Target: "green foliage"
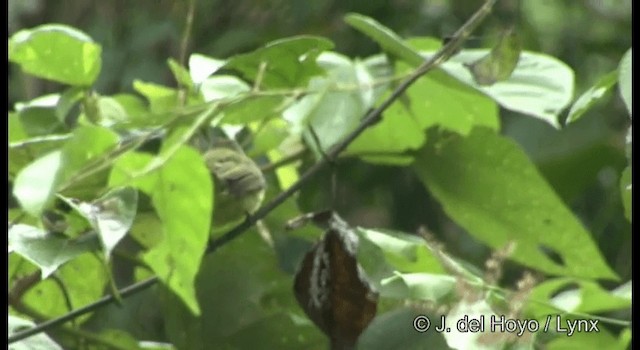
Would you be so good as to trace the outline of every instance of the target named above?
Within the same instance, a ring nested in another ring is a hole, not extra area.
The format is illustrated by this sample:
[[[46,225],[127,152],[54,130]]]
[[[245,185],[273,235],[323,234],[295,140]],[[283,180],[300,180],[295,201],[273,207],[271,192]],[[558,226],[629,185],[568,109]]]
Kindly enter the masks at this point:
[[[138,314],[139,301],[123,304],[124,311],[109,310],[80,318],[76,324],[64,326],[53,340],[40,335],[18,342],[15,348],[33,348],[36,341],[52,348],[72,348],[80,343],[117,348],[243,349],[247,348],[324,349],[329,342],[294,302],[292,279],[299,262],[320,232],[307,228],[298,233],[283,233],[286,221],[301,213],[305,198],[319,198],[332,190],[316,183],[303,185],[302,196],[289,198],[250,229],[206,255],[218,198],[204,156],[191,140],[201,132],[234,139],[264,171],[268,185],[265,204],[297,181],[303,173],[358,128],[364,116],[392,96],[394,89],[441,46],[439,40],[425,36],[407,40],[372,18],[352,12],[344,21],[379,45],[383,53],[356,59],[334,51],[332,39],[308,35],[278,39],[254,50],[222,59],[191,53],[186,64],[163,56],[164,68],[176,87],[139,77],[132,79],[131,90],[111,94],[98,90],[96,80],[102,70],[102,46],[82,31],[63,25],[46,25],[19,31],[9,38],[9,60],[31,76],[69,85],[61,91],[16,103],[8,113],[10,202],[9,275],[10,303],[10,335],[34,319],[55,317],[101,298],[108,280],[130,284],[143,275],[156,275],[160,284],[150,292],[145,315]],[[585,344],[624,348],[630,341],[629,320],[616,313],[630,308],[630,282],[610,291],[620,280],[630,280],[625,270],[611,260],[596,227],[571,200],[588,194],[589,184],[614,172],[606,197],[609,204],[596,218],[623,217],[615,233],[616,251],[625,252],[631,214],[631,165],[623,169],[608,158],[624,159],[624,147],[607,149],[613,157],[594,157],[591,140],[610,139],[624,145],[624,133],[591,136],[584,125],[598,117],[599,102],[617,81],[622,100],[631,115],[631,49],[625,54],[616,70],[605,75],[574,102],[574,70],[557,58],[535,51],[519,51],[519,43],[504,41],[494,49],[465,49],[415,82],[340,154],[338,165],[355,163],[353,174],[341,174],[340,200],[353,200],[345,206],[349,218],[362,223],[372,220],[385,228],[356,227],[359,243],[357,258],[381,297],[377,316],[359,339],[359,349],[442,348],[564,347]],[[598,318],[619,326],[623,331],[581,334],[575,338],[537,334],[518,344],[505,337],[487,345],[479,334],[416,332],[411,325],[416,315],[427,315],[437,323],[443,314],[452,322],[464,315],[494,315],[504,313],[537,321],[556,313],[560,319]],[[563,137],[568,146],[554,148],[550,158],[508,132],[518,121]],[[437,238],[402,231],[403,224],[383,217],[415,206],[421,223],[446,222],[432,228]],[[541,280],[512,292],[510,285],[491,275],[507,261],[517,263],[515,281],[525,269],[537,271]],[[130,323],[160,320],[155,332],[125,327],[116,320],[126,314]],[[481,246],[497,252],[484,269],[472,251]],[[419,197],[426,190],[442,210],[425,206]],[[564,131],[558,131],[563,112],[573,101]],[[444,249],[437,239],[457,241],[456,249]],[[41,272],[42,278],[23,288],[25,278]],[[59,216],[62,224],[53,229],[46,218]],[[410,200],[395,196],[409,184]],[[437,310],[423,305],[447,306]]]
[[[81,86],[89,86],[96,80],[101,68],[101,47],[97,44],[86,34],[69,26],[52,24],[37,27],[31,30],[23,30],[13,35],[9,42],[10,61],[19,64],[24,71],[39,77],[60,82],[65,84]]]

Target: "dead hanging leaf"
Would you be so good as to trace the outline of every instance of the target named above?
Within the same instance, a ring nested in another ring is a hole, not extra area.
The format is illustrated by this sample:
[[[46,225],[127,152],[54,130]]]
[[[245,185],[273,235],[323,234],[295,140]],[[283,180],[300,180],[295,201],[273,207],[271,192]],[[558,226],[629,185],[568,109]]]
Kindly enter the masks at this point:
[[[359,336],[369,324],[376,314],[378,294],[368,282],[364,273],[356,258],[358,237],[351,228],[334,212],[327,211],[315,214],[310,214],[294,220],[287,227],[292,228],[299,227],[309,219],[326,230],[321,240],[314,245],[304,258],[299,270],[295,275],[294,292],[298,302],[310,319],[329,337],[332,350],[345,349],[353,349]]]
[[[489,54],[478,60],[470,64],[465,64],[472,74],[476,83],[483,86],[491,85],[497,82],[507,80],[516,68],[522,50],[520,42],[514,29],[511,28],[503,32],[497,44],[493,48]]]

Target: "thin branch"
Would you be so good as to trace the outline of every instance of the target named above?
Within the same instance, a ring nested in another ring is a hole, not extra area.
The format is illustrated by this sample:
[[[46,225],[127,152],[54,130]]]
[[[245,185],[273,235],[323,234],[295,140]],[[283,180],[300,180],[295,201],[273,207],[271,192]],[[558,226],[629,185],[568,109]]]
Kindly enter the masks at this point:
[[[236,238],[288,199],[330,162],[334,160],[359,136],[368,128],[377,123],[381,118],[383,112],[402,95],[416,80],[436,67],[455,53],[471,33],[490,12],[497,0],[486,0],[481,8],[454,34],[453,38],[436,53],[417,68],[409,77],[405,79],[381,105],[367,114],[355,130],[350,133],[330,150],[325,157],[312,166],[290,187],[278,195],[241,224],[209,244],[206,254],[213,252]],[[17,341],[46,330],[113,302],[115,298],[109,295],[91,304],[71,312],[58,318],[42,323],[30,329],[16,333],[10,337],[8,343]],[[144,290],[160,280],[155,276],[125,288],[120,291],[122,297]]]
[[[189,0],[187,6],[188,6],[185,26],[184,29],[180,46],[179,59],[180,64],[184,67],[188,66],[187,65],[187,54],[189,41],[193,25],[193,21],[195,9],[196,0]],[[188,91],[185,86],[180,86],[180,90],[179,97],[181,106],[184,106],[187,100]]]

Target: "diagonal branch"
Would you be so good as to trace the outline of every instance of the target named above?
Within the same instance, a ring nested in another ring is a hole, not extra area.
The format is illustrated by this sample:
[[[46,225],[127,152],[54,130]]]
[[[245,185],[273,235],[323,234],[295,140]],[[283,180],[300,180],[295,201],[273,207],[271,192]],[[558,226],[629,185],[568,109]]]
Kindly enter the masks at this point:
[[[491,11],[497,0],[485,0],[484,4],[457,30],[450,41],[446,44],[434,55],[424,62],[394,90],[392,94],[376,108],[367,113],[357,128],[350,133],[327,153],[327,157],[321,159],[307,170],[292,186],[282,192],[241,224],[209,244],[205,254],[209,254],[235,239],[267,215],[295,193],[331,161],[335,160],[350,144],[368,128],[381,120],[382,113],[402,95],[419,78],[435,68],[456,53],[469,36]],[[54,319],[42,323],[30,329],[16,333],[9,338],[9,343],[14,342],[44,331],[108,304],[116,300],[112,295],[108,295],[91,304]],[[125,297],[143,290],[157,283],[159,278],[155,276],[127,287],[120,290],[120,296]]]

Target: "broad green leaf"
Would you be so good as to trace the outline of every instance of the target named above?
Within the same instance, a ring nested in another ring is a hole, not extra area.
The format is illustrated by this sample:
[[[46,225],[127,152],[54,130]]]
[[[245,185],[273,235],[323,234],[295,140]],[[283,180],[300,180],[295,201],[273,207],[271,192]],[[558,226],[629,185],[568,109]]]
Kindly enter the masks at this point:
[[[265,153],[277,147],[285,140],[288,135],[288,125],[282,118],[274,118],[263,124],[255,131],[252,149],[246,154],[250,157],[256,157]]]
[[[498,42],[487,55],[478,60],[466,65],[469,69],[476,83],[481,86],[493,85],[497,82],[507,80],[511,75],[515,69],[518,63],[521,51],[521,44],[514,30],[510,29],[502,33]]]
[[[172,116],[171,112],[175,111],[180,105],[181,102],[179,90],[153,83],[144,82],[139,80],[134,80],[133,85],[134,90],[141,94],[149,101],[149,111],[156,114],[152,115],[153,119],[158,120],[161,122],[167,118]],[[195,105],[204,102],[200,96],[193,93],[188,93],[186,101],[186,106]],[[171,114],[164,118],[160,118],[162,112],[168,112]]]
[[[631,210],[632,202],[632,179],[631,166],[627,166],[623,172],[620,179],[620,191],[622,199],[622,203],[624,208],[624,214],[628,221],[632,223],[632,214]]]
[[[139,350],[145,349],[139,345],[137,339],[131,334],[123,330],[117,329],[108,329],[100,331],[99,337],[100,341],[105,343],[114,348],[122,349]]]
[[[253,121],[257,121],[266,120],[273,117],[278,117],[285,108],[288,103],[284,98],[284,96],[256,96],[248,95],[247,97],[235,102],[231,103],[223,109],[224,117],[221,122],[222,124],[245,125]]]
[[[213,101],[225,99],[231,102],[224,105],[222,110],[224,114],[223,124],[244,125],[252,121],[262,120],[275,115],[282,111],[280,107],[284,100],[284,96],[251,94],[251,89],[249,85],[240,79],[233,76],[220,75],[208,78],[201,84],[201,91],[205,101]]]
[[[620,94],[629,112],[630,118],[632,115],[632,51],[630,47],[623,57],[621,61],[618,69],[619,75],[618,79],[619,83]]]
[[[81,100],[85,93],[85,89],[78,87],[71,87],[61,94],[56,107],[56,115],[61,123],[65,123],[67,116],[74,106]]]
[[[393,276],[381,281],[380,295],[383,297],[394,298],[403,300],[408,299],[431,301],[435,303],[442,302],[442,299],[454,291],[456,284],[456,277],[442,274],[420,273],[397,273]]]
[[[213,58],[203,55],[194,53],[190,56],[189,61],[189,71],[192,81],[196,84],[200,84],[207,78],[225,64],[225,61]]]
[[[547,280],[534,287],[530,294],[528,305],[526,305],[527,314],[531,315],[537,318],[544,318],[548,314],[558,313],[560,309],[568,314],[576,312],[593,314],[597,313],[627,309],[631,306],[631,297],[629,294],[625,296],[613,291],[608,291],[599,286],[596,282],[585,280],[579,280],[571,278],[557,278]]]
[[[429,190],[442,205],[449,216],[476,238],[495,249],[500,249],[510,242],[515,243],[515,249],[510,258],[524,265],[550,274],[589,278],[617,279],[616,275],[607,265],[590,235],[547,183],[521,149],[513,142],[485,128],[476,128],[466,137],[453,134],[440,134],[417,154],[414,170]],[[556,262],[544,253],[544,249],[555,251],[561,256],[562,262]]]
[[[162,112],[170,110],[178,105],[178,93],[175,89],[153,83],[149,83],[138,80],[134,80],[133,85],[134,90],[141,94],[149,101],[150,111],[153,112]]]
[[[566,124],[576,121],[610,90],[613,85],[618,81],[618,71],[616,70],[602,76],[597,83],[585,92],[575,101],[570,110],[566,122]]]
[[[54,151],[43,156],[35,160],[20,171],[16,176],[13,189],[13,193],[16,198],[24,210],[30,214],[37,217],[51,201],[60,182],[63,169],[63,153],[60,151]]]
[[[99,171],[95,170],[109,160],[105,158],[107,152],[114,149],[119,141],[119,137],[116,133],[105,127],[88,125],[78,127],[74,130],[72,138],[63,146],[62,159],[63,167],[62,172],[64,181],[65,195],[82,199],[95,199],[95,192],[106,184],[109,166],[105,166]]]
[[[287,88],[305,86],[312,76],[320,75],[324,72],[316,65],[316,58],[321,52],[333,49],[333,43],[325,38],[310,36],[298,36],[271,42],[252,52],[231,57],[225,64],[223,68],[237,70],[247,79],[258,84],[259,89]],[[255,81],[260,77],[260,81]]]
[[[386,230],[379,230],[358,228],[359,235],[365,240],[375,245],[380,248],[384,255],[386,262],[393,267],[395,271],[406,273],[419,272],[444,273],[444,269],[438,259],[429,248],[423,238],[399,232],[395,232]]]
[[[180,147],[157,171],[140,174],[142,169],[146,168],[153,159],[150,155],[138,153],[128,153],[119,158],[114,165],[110,180],[111,186],[133,185],[151,196],[153,205],[163,225],[164,239],[144,255],[143,259],[152,269],[164,284],[184,302],[193,314],[200,315],[200,308],[196,300],[194,281],[200,267],[200,263],[207,244],[211,222],[213,185],[209,172],[202,157],[194,150],[187,147]]]
[[[264,344],[270,344],[279,349],[310,349],[312,344],[324,344],[324,336],[302,316],[302,310],[298,309],[291,293],[291,279],[280,271],[273,249],[266,244],[254,230],[237,238],[232,245],[224,246],[204,258],[196,283],[198,299],[202,312],[201,317],[195,317],[187,311],[183,305],[173,302],[171,295],[163,301],[163,311],[167,321],[167,332],[172,343],[181,349],[244,348],[255,340],[265,342],[257,348],[262,348]],[[292,328],[298,336],[290,337]],[[273,323],[277,321],[278,325],[289,326],[288,330]],[[252,333],[254,340],[246,339]]]
[[[464,50],[440,66],[451,75],[463,82],[477,89],[492,98],[504,108],[541,119],[555,127],[559,128],[558,115],[572,101],[574,86],[574,72],[569,66],[555,58],[544,54],[524,51],[520,54],[520,58],[516,67],[509,79],[490,86],[481,86],[476,83],[465,64],[476,61],[488,53],[487,49],[474,49],[470,50]]]
[[[104,250],[106,260],[108,261],[112,251],[115,247],[126,234],[131,227],[136,214],[138,199],[138,193],[133,187],[121,187],[113,190],[101,197],[89,203],[85,202],[78,202],[69,199],[63,198],[68,204],[84,217],[99,236]]]
[[[36,227],[22,224],[16,224],[8,230],[9,250],[19,254],[39,267],[42,271],[42,277],[45,278],[55,271],[63,264],[70,260],[75,258],[84,253],[97,249],[99,245],[98,237],[94,235],[80,238],[76,240],[72,240],[49,233]]]
[[[425,60],[422,56],[410,46],[404,43],[401,37],[391,30],[378,22],[374,19],[366,16],[354,13],[350,13],[345,16],[345,22],[369,37],[380,45],[383,50],[392,56],[403,60],[410,65],[415,67],[421,64]]]
[[[42,349],[57,350],[62,350],[63,348],[47,335],[44,333],[40,333],[14,343],[9,346],[9,349],[14,350],[38,350]],[[23,330],[32,328],[36,326],[32,321],[8,314],[8,335],[10,336]]]
[[[325,349],[327,346],[319,346],[325,342],[321,334],[317,334],[311,325],[300,325],[301,321],[296,317],[284,312],[263,317],[248,324],[239,331],[230,336],[227,342],[231,348],[238,349],[280,349],[284,350],[288,349],[292,350],[305,349]]]
[[[124,107],[114,98],[106,96],[100,96],[97,100],[97,105],[99,116],[98,120],[98,124],[105,127],[112,127],[124,123],[128,121],[128,116],[126,111]]]
[[[366,71],[358,70],[352,61],[344,56],[331,52],[320,55],[317,61],[318,65],[326,71],[326,76],[312,79],[309,85],[309,89],[317,92],[309,94],[301,99],[286,110],[283,115],[284,119],[293,124],[294,133],[303,132],[308,145],[318,152],[325,152],[338,142],[358,125],[365,111],[371,106],[367,103],[373,103],[371,98],[366,96],[372,94],[371,87],[372,78]],[[317,135],[320,145],[316,145],[315,140],[308,129],[310,126]]]
[[[345,155],[363,155],[365,160],[379,162],[384,159],[379,156],[389,156],[420,148],[425,141],[425,135],[424,130],[432,126],[436,126],[463,134],[468,134],[474,126],[480,125],[492,128],[498,128],[499,123],[497,106],[493,101],[441,71],[435,70],[417,81],[407,90],[405,99],[395,102],[385,111],[382,121],[369,128],[349,146]],[[399,63],[396,70],[404,72],[408,71],[408,66]],[[371,156],[378,156],[377,160]]]
[[[568,337],[568,326],[565,324],[560,327],[565,330],[559,336],[554,338],[547,343],[545,348],[549,350],[573,350],[590,348],[591,349],[602,349],[621,350],[630,349],[627,345],[620,343],[612,333],[609,330],[605,328],[603,323],[599,322],[598,327],[598,331],[575,331]],[[556,327],[550,327],[555,330]]]
[[[228,75],[217,75],[205,79],[202,83],[200,89],[205,101],[210,102],[222,99],[227,99],[240,96],[251,91],[251,87],[241,79],[237,77]]]
[[[148,111],[145,105],[144,101],[137,96],[130,94],[118,94],[111,96],[124,110],[128,120],[134,120],[143,119],[142,116]]]
[[[51,94],[39,97],[27,102],[20,102],[15,104],[15,109],[18,113],[23,130],[30,136],[40,136],[63,132],[66,128],[58,116],[57,107],[61,99],[61,94]]]
[[[189,71],[185,67],[181,66],[179,62],[171,58],[167,62],[173,75],[179,86],[187,88],[190,91],[194,89],[194,84],[191,78]]]
[[[13,35],[9,40],[9,60],[20,65],[23,70],[38,77],[66,84],[82,86],[89,86],[94,83],[101,69],[101,46],[97,44],[86,34],[74,28],[59,24],[48,24],[29,29],[21,30]]]
[[[57,282],[50,278],[43,280],[25,293],[23,301],[29,307],[50,318],[60,316],[71,311],[67,305],[67,300],[71,305],[71,309],[76,309],[94,302],[102,296],[107,277],[104,265],[95,254],[85,253],[69,261],[56,271]],[[76,321],[82,323],[92,315],[83,315]],[[64,295],[62,287],[66,293]]]
[[[358,341],[358,349],[381,350],[401,349],[406,350],[448,349],[447,345],[441,333],[434,331],[434,327],[439,327],[441,324],[441,315],[432,314],[415,307],[400,307],[389,312],[377,315],[372,322],[362,334]],[[417,328],[422,329],[426,322],[426,317],[430,324],[430,328],[423,332],[417,331],[414,327],[414,323],[418,324]]]

